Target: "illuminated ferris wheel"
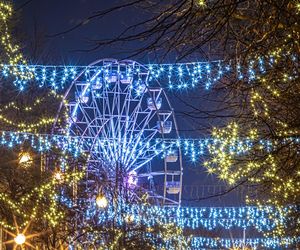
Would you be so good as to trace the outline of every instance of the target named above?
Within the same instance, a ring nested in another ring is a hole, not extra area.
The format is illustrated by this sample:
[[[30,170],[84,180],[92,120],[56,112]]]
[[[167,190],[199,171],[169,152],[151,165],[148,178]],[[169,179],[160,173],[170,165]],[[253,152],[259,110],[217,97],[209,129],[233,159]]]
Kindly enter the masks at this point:
[[[166,93],[157,81],[151,81],[151,87],[148,83],[150,77],[148,69],[135,61],[119,61],[112,59],[105,59],[94,62],[90,65],[77,76],[65,94],[63,104],[67,106],[70,118],[66,132],[71,136],[78,136],[88,156],[88,161],[86,167],[86,180],[88,192],[92,192],[94,179],[101,178],[100,183],[119,183],[128,186],[133,200],[146,196],[151,203],[159,205],[180,205],[182,185],[182,160],[180,148],[170,149],[165,142],[178,139],[178,131],[174,113]],[[105,186],[100,188],[105,191]]]

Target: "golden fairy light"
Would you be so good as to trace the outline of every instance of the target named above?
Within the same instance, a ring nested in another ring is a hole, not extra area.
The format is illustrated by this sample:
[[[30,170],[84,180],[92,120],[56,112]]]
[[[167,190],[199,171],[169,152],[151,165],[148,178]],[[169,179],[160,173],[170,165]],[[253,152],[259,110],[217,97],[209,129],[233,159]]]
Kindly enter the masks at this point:
[[[21,246],[23,250],[23,245],[35,249],[35,247],[30,243],[27,241],[35,237],[37,237],[47,232],[35,233],[31,234],[27,234],[27,232],[30,226],[31,222],[31,221],[28,222],[24,229],[25,230],[20,231],[19,229],[19,225],[18,224],[15,216],[13,216],[15,226],[16,230],[16,233],[14,233],[5,229],[4,230],[8,235],[12,236],[13,239],[7,241],[2,243],[5,245],[13,244],[14,245],[13,249],[15,250],[20,246]]]
[[[54,173],[54,178],[59,182],[61,182],[63,179],[63,174],[59,171],[58,171]]]
[[[33,76],[32,72],[27,71],[23,71],[18,68],[18,65],[22,64],[26,65],[27,63],[22,54],[20,51],[20,47],[12,42],[12,38],[8,23],[8,21],[13,15],[13,10],[11,6],[11,5],[1,2],[0,5],[0,21],[2,24],[2,30],[3,30],[0,42],[8,59],[8,64],[14,66],[9,68],[10,73],[11,73],[19,79],[22,80],[29,80],[33,78]]]
[[[204,7],[206,6],[206,1],[204,0],[199,0],[198,3],[199,6]]]
[[[25,243],[26,241],[26,237],[23,233],[19,233],[14,239],[14,240],[17,245],[21,245]]]

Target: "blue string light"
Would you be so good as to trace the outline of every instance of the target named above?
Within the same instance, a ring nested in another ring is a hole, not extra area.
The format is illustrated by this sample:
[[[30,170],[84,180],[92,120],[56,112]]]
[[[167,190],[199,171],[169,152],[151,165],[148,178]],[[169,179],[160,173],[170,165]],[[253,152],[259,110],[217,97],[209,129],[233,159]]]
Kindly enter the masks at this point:
[[[123,205],[120,207],[110,206],[104,211],[98,213],[95,205],[86,209],[86,219],[92,219],[95,215],[101,223],[107,221],[114,220],[119,216],[118,224],[122,226],[124,214],[131,217],[134,222],[142,224],[148,227],[152,227],[158,224],[173,224],[179,227],[187,229],[204,229],[209,231],[222,228],[227,230],[232,229],[256,229],[261,232],[272,231],[276,226],[277,220],[285,220],[274,207],[264,207],[260,208],[256,207],[197,207],[164,207],[140,205]]]
[[[292,246],[300,242],[300,237],[294,237],[272,238],[248,238],[248,237],[244,239],[240,238],[241,239],[233,238],[220,238],[196,237],[192,237],[190,246],[194,249],[202,249],[200,248],[207,249],[207,248],[214,249],[220,249],[227,248],[225,249],[236,248],[251,247],[251,249],[257,249],[258,247],[262,247],[265,249],[275,249],[281,247],[287,247]]]
[[[182,150],[183,154],[193,162],[198,161],[200,157],[208,154],[211,147],[215,147],[217,148],[222,146],[224,152],[228,152],[240,155],[245,155],[251,150],[255,148],[269,152],[275,149],[279,146],[286,145],[292,146],[294,144],[300,144],[300,138],[286,138],[282,141],[260,140],[256,141],[248,139],[243,140],[241,139],[230,143],[225,146],[223,145],[223,141],[218,139],[205,138],[203,139],[157,139],[143,143],[142,140],[138,145],[136,150],[138,153],[140,149],[150,148],[155,152],[157,156],[159,155],[164,158],[177,152],[179,148]],[[106,139],[98,138],[97,142],[92,139],[84,139],[74,136],[51,134],[37,134],[22,132],[4,131],[0,132],[0,146],[9,148],[13,148],[27,142],[35,150],[39,152],[49,151],[51,148],[56,147],[61,149],[77,157],[86,149],[88,149],[94,145],[96,150],[101,148],[96,146],[101,144],[104,147],[117,142],[112,139]]]
[[[121,226],[129,221],[125,220],[130,217],[130,223],[134,223],[145,226],[149,228],[159,225],[171,224],[184,229],[190,229],[195,230],[200,229],[212,231],[213,230],[224,229],[228,230],[235,229],[245,231],[249,230],[256,229],[261,232],[272,232],[276,225],[276,220],[284,221],[284,219],[275,207],[253,207],[253,206],[239,207],[164,207],[144,205],[122,204],[118,203],[118,206],[110,206],[105,210],[97,211],[96,204],[92,205],[86,210],[85,214],[87,221],[92,220],[96,217],[99,224],[105,223],[109,221],[114,221],[116,225]],[[219,237],[212,238],[208,237],[188,237],[190,249],[210,248],[215,249],[238,247],[250,247],[254,249],[261,247],[273,249],[277,247],[287,247],[300,242],[300,237],[266,238],[260,238],[230,239]],[[285,209],[294,209],[294,207],[288,207]]]
[[[272,56],[270,56],[266,59],[261,57],[257,60],[250,60],[245,68],[242,68],[238,62],[236,67],[230,62],[219,61],[205,62],[194,62],[171,64],[146,64],[145,66],[149,72],[149,84],[151,87],[151,82],[155,80],[164,80],[168,85],[162,86],[171,90],[176,89],[180,90],[193,88],[197,86],[202,86],[206,89],[209,89],[226,74],[235,75],[238,80],[246,79],[250,82],[256,79],[258,74],[265,74],[270,67],[274,67],[274,60]],[[87,78],[94,73],[101,72],[106,76],[112,73],[111,70],[110,65],[92,66],[46,65],[6,65],[2,64],[0,67],[3,76],[8,77],[11,71],[10,68],[16,68],[21,72],[27,71],[32,72],[33,78],[32,80],[37,82],[39,87],[50,87],[55,90],[59,90],[64,88],[70,84],[80,72],[84,72]],[[15,79],[14,84],[21,90],[23,90],[26,84],[23,79]],[[140,71],[140,66],[138,65],[126,71],[127,76],[133,74],[138,74]],[[118,72],[116,73],[120,74],[123,72]],[[105,77],[103,79],[105,82]]]
[[[233,229],[247,232],[248,229],[253,233],[253,229],[266,232],[272,232],[276,225],[276,220],[285,220],[281,216],[279,211],[274,207],[256,207],[252,206],[238,207],[166,207],[135,204],[126,204],[120,200],[117,204],[108,206],[106,209],[98,209],[95,202],[89,203],[88,208],[85,209],[85,216],[86,222],[95,221],[96,217],[99,225],[114,221],[115,225],[121,227],[126,223],[134,223],[139,225],[143,225],[150,228],[160,225],[174,225],[184,229],[197,230],[197,229],[210,230],[208,231],[223,229],[229,230]],[[273,249],[277,247],[287,247],[295,244],[300,241],[300,237],[266,238],[248,238],[242,239],[215,237],[201,237],[187,236],[190,249],[205,249],[209,248],[216,249],[236,247],[250,247],[254,249],[261,247]],[[296,208],[294,207],[287,207],[286,210]],[[72,201],[69,201],[69,206],[72,206]],[[126,218],[131,218],[129,222]]]
[[[270,207],[262,209],[255,207],[226,207],[222,208],[210,207],[204,208],[182,207],[178,208],[174,207],[173,208],[165,207],[149,207],[136,205],[138,206],[132,206],[126,207],[127,214],[131,215],[136,218],[137,222],[142,223],[148,226],[154,226],[159,221],[160,223],[167,224],[171,223],[183,228],[190,228],[192,229],[203,228],[207,230],[213,230],[217,228],[229,229],[234,228],[248,228],[252,227],[257,229],[260,231],[271,231],[275,226],[274,220],[268,218],[271,212],[275,218],[280,216],[276,209]],[[139,218],[138,214],[143,214],[143,216]]]
[[[26,142],[30,147],[38,152],[46,152],[54,148],[58,148],[63,151],[72,154],[75,158],[82,154],[83,150],[83,146],[81,141],[79,137],[73,137],[61,135],[37,134],[26,133],[20,132],[2,131],[0,134],[0,146],[9,148],[11,149],[18,146],[22,145]]]

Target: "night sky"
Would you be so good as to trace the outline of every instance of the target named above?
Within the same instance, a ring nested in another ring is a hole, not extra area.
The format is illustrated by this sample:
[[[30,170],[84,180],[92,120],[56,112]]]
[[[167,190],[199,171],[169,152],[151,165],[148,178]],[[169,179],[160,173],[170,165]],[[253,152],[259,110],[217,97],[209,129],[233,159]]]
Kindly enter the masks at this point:
[[[53,37],[52,35],[59,33],[72,27],[97,11],[111,7],[120,2],[116,0],[36,0],[30,1],[26,0],[14,0],[15,7],[18,11],[16,26],[22,43],[25,44],[24,51],[31,64],[59,64],[86,65],[98,59],[105,58],[115,58],[119,59],[126,58],[139,43],[139,41],[134,43],[120,46],[108,47],[88,52],[78,51],[91,49],[95,45],[92,40],[99,38],[109,38],[114,37],[129,25],[140,20],[146,15],[140,9],[134,8],[126,9],[115,13],[99,20],[95,20],[69,33]],[[196,195],[204,196],[215,191],[213,186],[221,183],[211,176],[207,176],[203,167],[201,167],[201,163],[193,164],[184,159],[184,182],[183,199],[195,198]],[[200,134],[197,129],[201,128],[205,121],[194,123],[182,116],[177,115],[182,137],[199,137],[204,135],[203,130]],[[204,206],[209,204],[214,206],[235,205],[242,201],[235,195],[230,195],[221,199],[212,199],[190,204],[200,205]],[[199,99],[197,91],[202,90],[195,90],[194,93],[181,93],[180,97],[185,101],[193,100],[193,103],[203,107],[208,108],[209,104]],[[172,103],[176,113],[177,110],[187,111],[188,109],[176,96],[170,93]],[[133,58],[142,63],[149,63],[155,56],[146,53],[139,58]],[[205,184],[213,185],[209,190],[201,188]]]
[[[24,6],[22,5],[28,1],[24,1],[16,0],[15,3],[17,8],[21,8],[19,18],[22,23],[23,30],[32,42],[36,41],[35,35],[37,32],[39,38],[43,38],[41,46],[46,47],[48,52],[51,51],[50,60],[56,61],[67,64],[88,64],[100,58],[126,58],[130,50],[128,47],[134,48],[134,45],[113,47],[102,49],[94,50],[90,52],[79,52],[79,50],[90,50],[95,44],[93,40],[99,38],[109,38],[114,37],[121,32],[124,28],[133,23],[138,21],[142,17],[139,9],[133,8],[129,8],[119,11],[100,19],[95,19],[87,23],[83,26],[69,33],[52,37],[51,35],[57,34],[70,28],[79,23],[89,16],[93,15],[98,11],[104,10],[117,5],[121,1],[113,0],[106,1],[102,0],[42,0],[44,1],[33,0]],[[39,56],[38,61],[44,62],[45,58]]]

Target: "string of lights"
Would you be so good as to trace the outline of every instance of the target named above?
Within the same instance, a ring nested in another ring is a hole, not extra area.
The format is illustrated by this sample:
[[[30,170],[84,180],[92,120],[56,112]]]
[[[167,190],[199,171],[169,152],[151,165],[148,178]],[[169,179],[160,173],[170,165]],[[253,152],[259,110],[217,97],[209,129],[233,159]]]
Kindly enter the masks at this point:
[[[268,69],[273,67],[277,64],[276,54],[267,57],[249,61],[246,68],[242,68],[238,63],[236,67],[230,62],[219,61],[203,62],[193,62],[169,64],[146,64],[145,66],[149,72],[149,84],[151,87],[151,81],[164,79],[167,84],[165,87],[169,89],[189,89],[198,86],[204,86],[205,89],[209,89],[218,81],[227,74],[235,74],[238,80],[245,80],[251,82],[261,75],[266,73]],[[38,82],[38,87],[50,87],[55,90],[63,89],[81,72],[85,73],[88,81],[88,76],[90,73],[103,72],[106,76],[112,73],[116,73],[111,71],[110,65],[94,66],[58,65],[31,65],[21,64],[17,65],[13,64],[2,64],[1,67],[2,75],[6,77],[12,74],[14,68],[22,75],[28,74],[32,75],[32,80]],[[27,83],[23,78],[17,78],[14,82],[22,91]],[[139,66],[134,66],[133,68],[127,67],[127,75],[139,74],[140,70]],[[297,77],[296,74],[292,76],[285,76],[285,78],[290,79]],[[296,56],[292,56],[292,60],[296,62],[297,58]],[[105,76],[102,80],[105,81]]]
[[[255,148],[269,152],[270,152],[280,145],[287,144],[299,144],[300,138],[296,138],[288,137],[281,141],[259,140],[254,140],[250,138],[243,139],[239,138],[235,138],[234,140],[224,140],[221,138],[186,139],[155,139],[149,142],[148,140],[145,146],[143,141],[140,141],[136,151],[140,148],[150,148],[163,158],[169,155],[175,154],[180,147],[183,152],[183,154],[193,162],[196,162],[200,157],[205,155],[214,150],[219,149],[230,154],[234,153],[240,155],[245,154]],[[117,143],[112,139],[104,139],[100,138],[96,141],[92,138],[83,140],[79,137],[75,136],[52,134],[38,134],[22,132],[4,131],[0,131],[0,145],[9,148],[13,148],[27,142],[35,150],[39,152],[49,151],[53,147],[57,147],[66,151],[77,157],[83,152],[85,147],[89,147],[94,144],[96,148],[100,148],[96,146],[101,143],[102,147]]]
[[[0,108],[0,112],[7,111],[5,110],[13,109],[15,110],[28,112],[32,110],[34,106],[35,107],[39,106],[42,102],[43,102],[45,98],[36,98],[36,99],[31,106],[19,107],[17,106],[16,102],[13,101],[8,103],[4,105]]]
[[[246,239],[240,238],[219,238],[197,237],[193,237],[191,240],[191,247],[194,249],[204,248],[205,249],[209,248],[212,249],[219,249],[223,248],[230,249],[257,249],[258,247],[262,247],[270,249],[275,249],[281,247],[288,247],[296,244],[300,242],[300,238],[289,237],[279,238],[244,238]]]
[[[46,220],[52,225],[56,225],[63,216],[63,212],[59,210],[57,205],[58,201],[58,194],[55,189],[56,186],[65,183],[69,184],[79,180],[83,177],[83,172],[79,171],[73,171],[70,173],[65,172],[63,173],[55,171],[48,181],[40,186],[36,187],[31,191],[23,196],[17,201],[11,199],[8,194],[2,193],[0,195],[0,201],[8,205],[13,210],[14,214],[21,216],[23,220],[22,224],[20,226],[21,228],[28,224],[30,220],[34,219],[37,215],[37,211],[38,209],[44,201],[46,193],[49,200],[49,206],[47,211],[43,211],[43,215]],[[0,225],[7,229],[13,230],[16,228],[0,218]],[[36,201],[34,205],[28,212],[28,202],[30,203],[32,199]]]
[[[202,229],[213,230],[219,228],[229,229],[238,228],[245,230],[254,227],[261,231],[269,231],[273,229],[275,218],[280,215],[275,207],[265,207],[261,208],[255,207],[194,207],[165,207],[142,205],[127,205],[117,206],[117,210],[115,206],[108,206],[107,201],[105,206],[101,206],[102,211],[99,214],[95,208],[96,203],[86,210],[86,220],[96,215],[100,224],[108,221],[115,220],[120,225],[125,222],[142,224],[150,228],[156,225],[175,225],[180,228]],[[54,173],[51,181],[40,187],[35,189],[21,199],[19,203],[12,202],[5,194],[0,195],[0,200],[8,203],[15,212],[22,214],[26,221],[22,224],[26,225],[36,214],[36,210],[39,203],[33,208],[32,213],[23,215],[22,208],[27,201],[32,197],[37,195],[38,199],[42,199],[45,192],[51,191],[51,203],[52,209],[55,213],[44,214],[46,219],[55,225],[63,215],[56,210],[57,196],[53,190],[54,186],[59,184],[63,181],[68,183],[76,178],[78,181],[82,176],[82,172],[69,174],[59,173]],[[236,239],[212,238],[194,237],[192,239],[191,246],[197,249],[200,247],[228,247],[244,245],[254,247],[260,245],[273,248],[282,245],[288,246],[300,240],[293,238],[264,238],[264,240],[259,238],[246,240]],[[14,227],[2,221],[0,224],[13,231]],[[124,219],[124,212],[128,219]]]
[[[20,132],[37,132],[38,129],[43,129],[51,127],[56,119],[53,115],[48,112],[47,107],[47,103],[53,103],[52,101],[58,102],[57,106],[62,101],[62,96],[52,90],[48,91],[47,95],[43,97],[37,97],[33,100],[31,104],[18,104],[18,101],[13,101],[3,104],[0,108],[0,123],[5,125],[9,125],[11,130],[16,130]],[[39,112],[41,106],[43,110],[47,109],[42,115],[36,116],[35,112]],[[68,120],[67,110],[65,110],[65,119]],[[34,122],[32,119],[28,119],[28,116],[31,117],[31,113],[34,118],[35,116]],[[58,122],[61,122],[63,120],[60,118],[58,118]],[[19,117],[26,117],[26,121],[21,118]],[[47,112],[48,114],[44,113]]]
[[[50,117],[44,118],[40,118],[37,122],[33,123],[27,123],[23,122],[17,123],[13,120],[7,118],[3,115],[0,114],[0,121],[1,121],[9,125],[16,126],[19,130],[24,131],[31,131],[34,129],[44,127],[48,125],[52,125],[55,120],[55,118]]]
[[[54,147],[62,150],[67,153],[71,153],[75,158],[82,154],[83,150],[82,144],[78,137],[73,137],[61,135],[39,134],[28,133],[18,132],[14,132],[2,131],[0,135],[0,145],[11,149],[18,146],[22,145],[27,142],[32,148],[38,152],[45,152],[50,150]]]
[[[42,105],[43,105],[47,104],[48,98],[54,98],[61,101],[64,98],[62,97],[64,96],[60,95],[54,91],[49,91],[47,94],[47,96],[41,97],[36,97],[32,102],[32,104],[23,105],[18,106],[17,101],[12,101],[2,105],[0,108],[0,112],[4,112],[10,110],[15,110],[19,111],[28,112],[32,111],[34,108],[38,108]]]
[[[151,86],[151,80],[162,79],[160,78],[167,79],[169,89],[187,89],[204,83],[206,89],[209,89],[213,83],[221,79],[224,74],[231,72],[232,68],[229,64],[224,64],[220,61],[215,62],[197,62],[177,64],[150,64],[146,65],[149,71],[149,81]],[[77,74],[83,71],[89,73],[102,71],[105,72],[110,66],[65,66],[59,65],[55,66],[47,65],[18,65],[17,67],[21,74],[25,74],[25,72],[30,72],[34,75],[34,80],[38,82],[40,87],[46,86],[58,90],[63,88],[71,81],[75,78]],[[8,65],[2,65],[2,74],[6,77],[12,72],[11,68],[16,66]],[[22,91],[24,88],[24,81],[20,80],[16,80],[15,83]],[[240,79],[244,77],[240,68],[237,71]],[[138,67],[130,71],[134,73],[140,72]]]
[[[33,78],[33,75],[28,71],[20,71],[18,65],[20,64],[27,65],[27,63],[22,54],[20,51],[20,47],[12,42],[12,38],[10,28],[9,30],[8,20],[12,18],[13,13],[13,9],[12,6],[6,3],[1,2],[0,5],[0,12],[1,32],[2,36],[1,37],[1,44],[5,53],[8,58],[8,63],[10,64],[9,73],[15,77],[15,81],[22,85],[23,81],[25,83],[29,80]]]
[[[203,229],[211,231],[217,229],[237,229],[246,231],[255,228],[262,232],[271,232],[275,226],[275,221],[279,219],[283,220],[277,208],[269,206],[270,207],[205,207],[159,207],[157,206],[124,204],[116,206],[111,206],[107,200],[102,195],[101,199],[105,199],[105,206],[103,202],[95,204],[85,211],[87,220],[94,220],[96,215],[100,224],[110,221],[115,221],[116,225],[121,226],[125,223],[135,223],[139,225],[144,225],[150,233],[152,228],[158,225],[172,225],[176,228],[183,229]],[[271,238],[266,237],[262,238],[229,239],[220,237],[192,237],[188,239],[191,249],[209,248],[216,249],[225,248],[251,247],[255,249],[258,247],[275,248],[281,246],[290,246],[299,243],[300,238],[291,237]],[[287,207],[286,210],[294,208],[292,207]],[[97,207],[102,211],[97,212]]]
[[[125,213],[130,220],[144,225],[148,227],[154,227],[157,223],[162,224],[173,224],[181,228],[213,230],[219,228],[227,229],[240,228],[246,229],[253,228],[266,232],[267,231],[271,231],[276,225],[276,220],[279,219],[284,220],[276,208],[272,207],[219,207],[178,207],[164,207],[140,205],[123,205],[117,208],[110,206],[99,214],[97,213],[96,204],[95,205],[86,210],[86,218],[90,219],[97,215],[100,222],[104,222],[118,218],[117,221],[120,225],[124,222],[122,215]]]

